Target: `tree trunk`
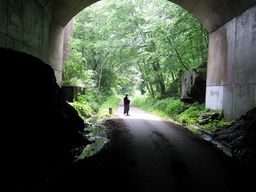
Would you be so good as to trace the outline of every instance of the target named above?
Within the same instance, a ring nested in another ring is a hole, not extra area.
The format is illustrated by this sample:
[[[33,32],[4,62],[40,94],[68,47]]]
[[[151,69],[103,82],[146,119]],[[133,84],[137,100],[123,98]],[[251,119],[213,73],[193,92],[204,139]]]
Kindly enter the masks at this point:
[[[165,94],[165,88],[164,79],[160,71],[160,68],[159,63],[153,63],[153,69],[156,73],[156,81],[159,87],[159,89],[161,97],[163,97]]]
[[[101,64],[100,66],[99,79],[98,77],[97,88],[97,92],[101,91],[100,90],[101,84],[102,73],[103,69],[103,64]]]
[[[187,66],[183,61],[177,49],[175,48],[177,47],[174,47],[170,39],[169,38],[167,39],[169,43],[174,50],[182,66],[187,70],[189,70]]]
[[[148,83],[150,88],[152,97],[155,98],[155,93],[153,87],[151,83]]]

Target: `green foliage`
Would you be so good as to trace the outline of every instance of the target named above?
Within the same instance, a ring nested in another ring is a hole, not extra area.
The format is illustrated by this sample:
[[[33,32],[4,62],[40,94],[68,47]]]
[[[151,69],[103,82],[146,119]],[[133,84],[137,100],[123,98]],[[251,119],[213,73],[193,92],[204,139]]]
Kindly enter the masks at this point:
[[[186,104],[185,104],[178,99],[169,99],[166,106],[165,112],[168,114],[178,114],[182,112],[187,108]]]
[[[186,110],[180,114],[178,116],[178,121],[182,123],[195,124],[200,120],[200,116],[199,115],[206,112],[204,105],[195,103]]]
[[[220,128],[223,127],[225,127],[231,125],[232,122],[231,121],[227,121],[223,119],[219,120],[210,120],[208,124],[206,124],[203,126],[206,130],[211,131],[215,131]]]
[[[109,107],[113,108],[113,113],[117,106],[120,101],[120,96],[114,95],[107,97],[101,94],[97,95],[93,95],[95,96],[93,98],[92,95],[82,95],[78,96],[78,100],[71,103],[70,104],[77,110],[79,114],[90,126],[87,130],[88,134],[87,133],[87,138],[93,143],[86,145],[86,147],[82,149],[82,151],[76,158],[76,160],[78,160],[86,158],[92,156],[100,151],[105,145],[108,141],[106,133],[106,129],[103,125],[99,124],[99,122],[102,118],[110,116],[109,111]]]
[[[96,120],[108,114],[108,108],[111,107],[114,109],[117,107],[119,100],[120,102],[120,97],[114,95],[110,96],[107,97],[107,96],[101,93],[97,94],[92,92],[89,93],[91,94],[83,95],[79,95],[77,101],[72,102],[70,103],[78,112],[81,117],[86,118],[90,118],[94,115],[98,116],[97,117]]]
[[[94,143],[86,145],[86,146],[81,153],[77,158],[77,160],[79,160],[87,158],[94,155],[100,151],[108,141],[106,138],[98,138]]]
[[[207,60],[208,34],[201,24],[191,15],[180,7],[165,0],[139,0],[135,1],[113,0],[102,0],[85,9],[76,16],[74,20],[74,34],[70,42],[68,59],[65,61],[63,77],[63,84],[84,86],[86,90],[86,94],[80,97],[77,101],[72,104],[84,118],[97,116],[102,117],[108,115],[108,109],[117,105],[119,99],[113,96],[113,91],[118,94],[122,94],[126,92],[132,93],[137,89],[143,93],[152,96],[139,99],[135,99],[134,103],[139,105],[146,109],[168,117],[174,116],[182,122],[187,122],[191,123],[196,122],[197,118],[196,114],[204,110],[199,106],[189,106],[174,98],[162,98],[179,96],[180,90],[180,76],[184,70],[201,67]]]
[[[78,41],[80,40],[71,40],[70,43],[70,51],[68,59],[66,60],[64,64],[63,77],[63,84],[68,85],[76,85],[78,80],[83,79],[84,77],[84,71],[85,69],[83,64],[84,60],[82,53],[78,50],[78,45],[79,45]]]
[[[106,132],[106,128],[103,126],[93,125],[86,130],[88,131],[87,138],[93,143],[86,145],[86,146],[79,155],[78,154],[77,160],[81,160],[82,159],[87,158],[94,155],[100,151],[105,145],[109,140],[107,138]]]
[[[87,133],[88,131],[87,137],[92,143],[86,146],[82,151],[76,158],[78,160],[86,158],[92,156],[100,151],[105,145],[108,141],[108,139],[106,133],[106,127],[98,123],[103,117],[108,117],[112,114],[109,114],[109,107],[113,108],[113,113],[116,108],[117,108],[118,104],[120,101],[120,96],[113,95],[108,97],[107,97],[105,101],[102,101],[101,98],[97,101],[96,100],[92,103],[96,103],[100,106],[97,110],[97,114],[96,115],[88,114],[89,110],[91,113],[91,108],[87,105],[85,105],[87,101],[88,98],[85,96],[79,96],[79,101],[78,101],[71,103],[74,107],[78,110],[79,114],[82,114],[82,117],[90,117],[87,121],[90,125],[89,129],[88,127],[87,129]],[[102,103],[98,103],[96,102],[100,102]]]
[[[154,102],[154,99],[150,97],[146,96],[142,96],[134,98],[133,104],[136,106],[140,107],[144,109],[149,110],[152,106]]]
[[[196,103],[190,104],[186,104],[182,102],[178,99],[172,98],[168,98],[160,100],[145,96],[135,98],[133,103],[137,106],[161,116],[165,118],[172,119],[177,123],[182,125],[188,128],[188,129],[196,134],[201,134],[201,130],[204,130],[208,132],[214,131],[221,127],[230,125],[232,122],[224,120],[221,111],[214,111],[205,108],[203,104]],[[208,114],[209,118],[207,119],[207,123],[203,125],[199,125],[199,120],[202,120],[201,114]],[[218,118],[213,120],[210,118],[212,114],[218,114]]]
[[[78,97],[76,98],[78,98],[76,102],[81,104],[82,105],[87,104],[91,109],[91,113],[93,114],[98,113],[100,106],[105,100],[107,96],[103,93],[98,93],[94,90],[92,90],[88,92],[84,95],[78,95]]]
[[[76,16],[74,20],[74,35],[70,42],[70,51],[68,59],[65,62],[63,78],[63,84],[82,85],[94,89],[98,92],[102,92],[108,96],[110,91],[114,87],[119,94],[126,92],[132,92],[135,88],[140,89],[143,93],[147,93],[154,97],[177,96],[180,89],[179,79],[182,71],[200,66],[207,60],[208,36],[206,31],[198,21],[186,11],[176,5],[164,0],[140,0],[134,1],[112,0],[103,0],[85,9]],[[87,71],[92,71],[93,75],[89,77]]]
[[[178,99],[172,98],[170,98],[159,100],[154,99],[150,97],[144,96],[142,97],[138,97],[134,99],[134,104],[147,110],[152,110],[152,108],[156,110],[161,111],[167,115],[169,116],[172,115],[179,114],[188,108],[189,107]]]
[[[91,108],[86,101],[83,101],[82,100],[78,101],[70,102],[69,104],[75,108],[78,112],[78,113],[80,116],[81,117],[84,119],[88,118],[92,116],[92,110]]]
[[[114,111],[117,107],[121,99],[121,96],[113,95],[108,97],[107,97],[105,102],[103,103],[99,109],[99,115],[98,113],[99,118],[108,117],[112,115],[110,114],[109,113],[109,108],[112,108],[113,112],[114,112]]]
[[[175,79],[176,80],[170,82],[168,88],[167,86],[166,95],[168,95],[168,97],[179,97],[181,94],[181,80],[182,79],[179,78]]]

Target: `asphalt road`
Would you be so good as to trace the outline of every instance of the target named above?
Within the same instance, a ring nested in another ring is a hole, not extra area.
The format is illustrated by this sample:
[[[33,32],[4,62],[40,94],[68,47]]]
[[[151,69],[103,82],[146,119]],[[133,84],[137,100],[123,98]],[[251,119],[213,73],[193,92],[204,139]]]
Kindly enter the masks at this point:
[[[91,189],[94,191],[125,191],[148,192],[190,192],[194,191],[201,192],[209,192],[252,191],[248,189],[253,186],[250,180],[246,167],[239,164],[226,155],[212,144],[205,141],[191,134],[183,128],[154,115],[134,107],[130,108],[130,116],[123,116],[123,108],[121,105],[111,121],[109,134],[110,142],[101,152],[89,159],[80,161],[77,165],[66,170],[61,173],[57,180],[53,182],[55,188],[59,189],[63,188],[67,191],[74,191],[84,189],[84,191]]]

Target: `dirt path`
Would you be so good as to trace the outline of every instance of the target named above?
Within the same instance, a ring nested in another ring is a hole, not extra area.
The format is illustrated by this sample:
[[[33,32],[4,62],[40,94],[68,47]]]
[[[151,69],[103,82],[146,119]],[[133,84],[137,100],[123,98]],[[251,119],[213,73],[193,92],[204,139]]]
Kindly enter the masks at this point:
[[[202,140],[190,134],[182,128],[156,116],[134,107],[131,107],[130,116],[123,116],[123,109],[121,105],[111,122],[111,128],[109,134],[110,138],[110,142],[107,147],[98,154],[91,158],[80,162],[69,170],[64,172],[58,181],[58,188],[77,190],[93,187],[94,190],[153,192],[190,192],[195,191],[220,192],[237,191],[239,190],[246,191],[249,183],[244,167],[238,164],[218,150],[213,145]]]

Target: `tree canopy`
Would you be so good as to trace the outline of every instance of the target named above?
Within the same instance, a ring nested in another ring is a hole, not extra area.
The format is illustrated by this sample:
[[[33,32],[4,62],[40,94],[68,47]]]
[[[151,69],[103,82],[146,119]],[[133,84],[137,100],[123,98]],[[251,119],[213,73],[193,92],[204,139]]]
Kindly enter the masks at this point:
[[[63,78],[63,83],[76,84],[82,84],[89,89],[92,88],[97,91],[108,93],[114,88],[119,92],[130,92],[135,89],[139,89],[143,93],[147,92],[154,97],[158,96],[163,97],[171,93],[170,90],[179,79],[182,72],[193,68],[197,68],[205,64],[207,59],[208,45],[208,33],[200,23],[190,14],[185,10],[178,6],[165,0],[102,0],[81,11],[74,19],[74,34],[70,42],[70,50],[69,57],[65,62]]]

